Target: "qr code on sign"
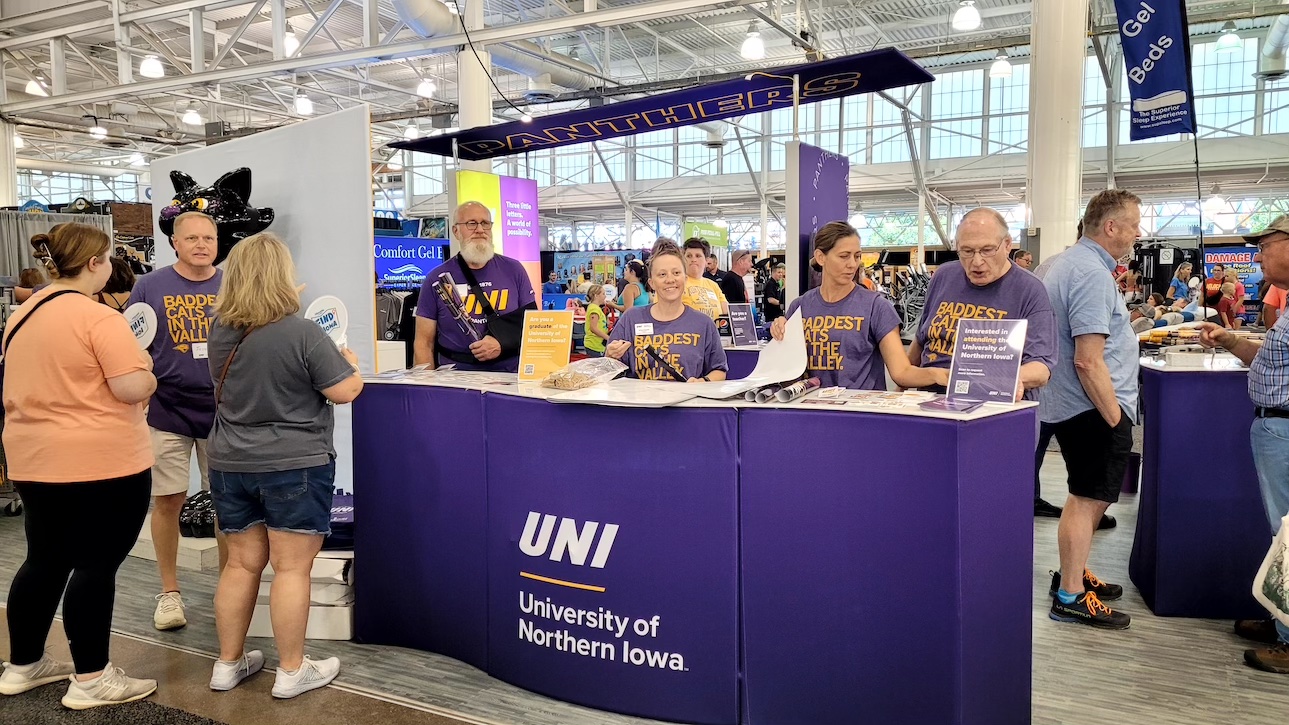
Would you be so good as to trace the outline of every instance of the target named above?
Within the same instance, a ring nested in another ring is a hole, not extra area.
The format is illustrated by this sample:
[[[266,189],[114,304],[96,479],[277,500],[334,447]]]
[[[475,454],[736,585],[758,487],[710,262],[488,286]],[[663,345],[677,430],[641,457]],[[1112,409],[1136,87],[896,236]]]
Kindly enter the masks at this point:
[[[524,367],[524,375],[530,375],[534,374],[535,370],[535,364],[526,364]]]
[[[960,380],[955,383],[954,388],[954,394],[965,394],[969,393],[970,381]]]

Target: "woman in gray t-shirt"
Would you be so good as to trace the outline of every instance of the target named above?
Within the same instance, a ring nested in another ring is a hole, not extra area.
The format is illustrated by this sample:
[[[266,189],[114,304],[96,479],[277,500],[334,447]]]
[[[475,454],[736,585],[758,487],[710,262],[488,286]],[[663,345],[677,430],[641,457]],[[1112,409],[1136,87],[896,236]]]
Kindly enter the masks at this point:
[[[303,656],[304,635],[308,619],[311,565],[328,533],[335,466],[332,405],[352,402],[363,388],[353,351],[339,350],[317,324],[294,315],[301,309],[294,266],[287,248],[274,234],[260,233],[239,243],[228,255],[208,342],[209,365],[215,386],[216,415],[208,446],[211,488],[219,527],[227,536],[229,555],[214,599],[221,652],[209,685],[214,690],[228,690],[264,666],[260,651],[243,651],[263,569],[271,557],[275,574],[270,601],[279,661],[272,696],[285,699],[328,684],[340,670],[337,657],[314,662]]]

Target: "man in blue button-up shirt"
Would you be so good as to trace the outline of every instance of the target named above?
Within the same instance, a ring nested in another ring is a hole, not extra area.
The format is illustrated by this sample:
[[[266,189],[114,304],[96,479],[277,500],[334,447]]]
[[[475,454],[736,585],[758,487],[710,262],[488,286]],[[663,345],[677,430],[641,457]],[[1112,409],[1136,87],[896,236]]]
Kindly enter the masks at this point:
[[[1282,316],[1268,333],[1263,344],[1252,342],[1212,323],[1202,322],[1200,342],[1209,347],[1223,347],[1238,357],[1249,367],[1248,394],[1257,408],[1250,435],[1253,457],[1269,521],[1273,532],[1281,527],[1283,518],[1289,514],[1289,320]],[[1267,671],[1289,674],[1289,626],[1270,620],[1241,620],[1234,625],[1237,634],[1247,639],[1273,645],[1269,648],[1246,650],[1244,657],[1248,665]],[[1281,289],[1289,288],[1289,216],[1282,215],[1271,222],[1265,230],[1245,237],[1246,241],[1258,244],[1260,260],[1266,281]]]
[[[1104,583],[1086,569],[1094,531],[1110,503],[1117,502],[1132,445],[1131,430],[1136,418],[1138,389],[1138,343],[1130,325],[1128,312],[1114,282],[1115,261],[1130,252],[1138,236],[1140,224],[1140,198],[1125,190],[1107,190],[1096,195],[1089,203],[1083,219],[1084,235],[1077,244],[1054,258],[1043,279],[1056,318],[1058,354],[1049,385],[1040,392],[1040,419],[1053,430],[1066,465],[1070,493],[1061,516],[1058,533],[1061,570],[1052,582],[1053,603],[1050,616],[1057,621],[1076,622],[1109,629],[1126,629],[1131,622],[1128,614],[1113,611],[1102,602],[1122,597],[1122,586]]]

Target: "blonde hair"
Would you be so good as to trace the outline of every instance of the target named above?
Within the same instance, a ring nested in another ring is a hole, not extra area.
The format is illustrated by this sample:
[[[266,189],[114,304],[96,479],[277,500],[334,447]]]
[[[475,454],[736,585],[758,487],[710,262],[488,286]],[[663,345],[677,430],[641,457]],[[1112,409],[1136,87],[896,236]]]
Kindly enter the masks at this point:
[[[224,263],[224,274],[214,309],[220,323],[234,328],[247,329],[263,327],[300,311],[300,302],[295,279],[295,269],[289,250],[279,237],[269,232],[262,232],[245,239],[233,247]]]
[[[1223,294],[1235,294],[1236,288],[1234,284],[1230,282],[1226,282],[1221,285],[1220,290]]]
[[[1175,272],[1174,278],[1184,282],[1188,281],[1187,279],[1193,268],[1190,262],[1184,262],[1179,265]]]
[[[31,237],[30,242],[33,248],[33,256],[42,263],[51,279],[70,278],[79,276],[91,259],[101,257],[111,251],[112,242],[107,233],[95,227],[79,223],[63,223],[54,226],[46,233],[40,233]]]
[[[587,289],[586,296],[587,303],[590,304],[595,297],[603,292],[604,292],[605,287],[599,284],[593,284]]]
[[[199,211],[189,211],[181,214],[175,218],[172,224],[172,233],[177,234],[179,228],[184,221],[190,220],[201,219],[210,223],[214,229],[218,230],[218,225],[215,219],[209,215]]]
[[[1226,269],[1224,275],[1224,279],[1234,281],[1238,281],[1239,277],[1238,272],[1234,269]]]

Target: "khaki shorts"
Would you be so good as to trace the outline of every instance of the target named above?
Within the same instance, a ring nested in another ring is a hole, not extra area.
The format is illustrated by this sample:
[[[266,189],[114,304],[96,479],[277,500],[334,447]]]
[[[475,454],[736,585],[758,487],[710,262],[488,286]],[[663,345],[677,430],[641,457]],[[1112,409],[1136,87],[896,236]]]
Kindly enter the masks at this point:
[[[202,490],[210,490],[207,454],[207,441],[150,428],[151,441],[155,459],[155,463],[152,469],[152,495],[157,496],[180,494],[187,494],[189,487],[190,463],[192,451],[195,445],[201,480]]]

